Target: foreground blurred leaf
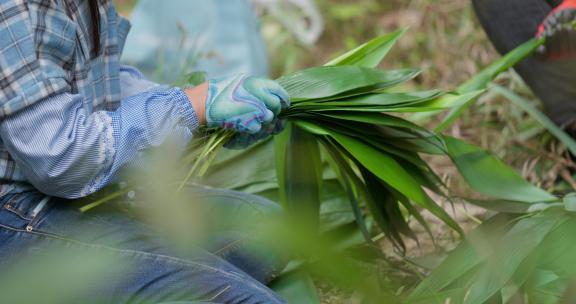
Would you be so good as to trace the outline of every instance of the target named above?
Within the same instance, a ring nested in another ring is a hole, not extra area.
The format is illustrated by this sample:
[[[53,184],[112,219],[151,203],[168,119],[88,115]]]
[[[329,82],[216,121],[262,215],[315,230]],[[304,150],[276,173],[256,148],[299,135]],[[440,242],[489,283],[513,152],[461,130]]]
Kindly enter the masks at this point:
[[[457,303],[492,303],[488,300],[498,299],[504,303],[515,303],[515,299],[523,299],[530,303],[573,303],[566,298],[571,292],[576,278],[576,266],[573,262],[573,258],[576,253],[576,216],[560,208],[546,210],[535,215],[510,221],[501,215],[484,223],[472,233],[409,295],[408,303],[421,303],[420,299],[428,299],[435,303],[443,303],[448,300]],[[460,294],[451,293],[460,289]]]
[[[444,290],[450,290],[454,288],[458,288],[463,290],[463,286],[455,286],[457,282],[464,283],[463,278],[473,270],[477,268],[482,262],[482,253],[480,250],[490,248],[483,246],[489,243],[493,236],[506,230],[508,226],[508,218],[502,215],[498,215],[486,221],[486,222],[482,225],[467,235],[466,239],[461,242],[438,267],[415,288],[409,295],[407,299],[407,303],[420,302],[422,298],[433,298],[436,300],[429,303],[444,303],[445,298],[440,298],[440,293]],[[453,296],[453,294],[448,295]]]
[[[286,300],[290,303],[296,304],[299,303],[320,304],[321,302],[313,282],[308,275],[300,272],[292,272],[294,273],[289,273],[274,281],[270,287]]]
[[[306,132],[296,126],[292,125],[289,134],[288,144],[286,147],[283,172],[284,176],[280,187],[284,189],[281,199],[286,211],[292,216],[303,224],[309,225],[310,229],[317,229],[318,222],[320,214],[320,189],[322,178],[322,166],[318,144],[313,135]]]
[[[569,218],[562,216],[536,216],[522,220],[517,224],[497,243],[496,252],[488,259],[486,264],[479,271],[476,277],[470,287],[470,292],[466,299],[467,303],[476,304],[480,304],[484,303],[504,287],[513,277],[519,271],[531,271],[532,269],[525,267],[534,267],[534,265],[523,265],[523,263],[544,240],[551,232]]]
[[[202,178],[200,182],[202,184],[215,187],[238,190],[244,190],[249,186],[257,183],[270,182],[276,183],[276,169],[275,171],[273,140],[266,140],[244,150],[224,150],[219,154],[217,159],[212,163],[210,169]]]
[[[9,267],[4,264],[0,278],[0,297],[2,303],[44,303],[49,304],[76,303],[83,301],[89,303],[98,303],[104,301],[105,295],[98,299],[89,298],[107,289],[110,280],[121,281],[124,275],[131,275],[132,267],[127,260],[101,250],[89,249],[69,244],[60,248],[56,246],[40,246],[47,243],[38,242],[38,247],[21,252],[22,259],[18,260]]]

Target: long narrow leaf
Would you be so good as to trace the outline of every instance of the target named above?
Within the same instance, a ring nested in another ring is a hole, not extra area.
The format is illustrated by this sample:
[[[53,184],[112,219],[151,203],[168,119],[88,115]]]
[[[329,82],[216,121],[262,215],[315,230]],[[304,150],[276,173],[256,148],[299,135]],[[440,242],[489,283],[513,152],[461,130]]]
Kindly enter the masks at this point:
[[[552,134],[565,145],[573,155],[576,155],[576,141],[569,135],[557,126],[554,122],[535,107],[531,103],[520,96],[511,91],[506,89],[503,87],[495,84],[492,88],[493,91],[503,96],[519,107],[525,111],[533,118],[541,124]]]
[[[355,217],[356,223],[359,229],[367,242],[371,243],[372,241],[370,235],[368,226],[361,211],[358,198],[362,196],[358,192],[362,191],[361,189],[361,183],[352,170],[349,170],[349,162],[345,160],[341,153],[339,152],[337,147],[328,140],[322,140],[323,146],[326,150],[329,156],[329,158],[333,163],[336,168],[335,170],[342,171],[341,182],[346,191]]]

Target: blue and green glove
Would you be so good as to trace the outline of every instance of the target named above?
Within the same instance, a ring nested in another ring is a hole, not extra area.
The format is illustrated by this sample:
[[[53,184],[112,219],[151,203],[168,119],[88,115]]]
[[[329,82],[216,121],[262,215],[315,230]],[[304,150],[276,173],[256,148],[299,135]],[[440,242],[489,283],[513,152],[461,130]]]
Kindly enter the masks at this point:
[[[278,115],[290,105],[290,99],[288,94],[279,84],[272,80],[241,75],[233,77],[209,81],[208,93],[205,116],[208,128],[219,128],[237,132],[225,146],[232,149],[240,149],[245,148],[271,135],[281,132],[285,125],[284,121],[278,119]]]

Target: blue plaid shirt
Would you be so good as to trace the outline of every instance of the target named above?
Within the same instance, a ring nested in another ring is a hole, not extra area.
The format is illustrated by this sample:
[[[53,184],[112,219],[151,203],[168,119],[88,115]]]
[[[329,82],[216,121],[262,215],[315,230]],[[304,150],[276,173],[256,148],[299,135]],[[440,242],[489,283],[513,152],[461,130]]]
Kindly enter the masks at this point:
[[[115,180],[121,170],[137,162],[140,151],[162,144],[168,138],[176,138],[182,143],[188,143],[199,122],[184,92],[178,88],[161,87],[145,80],[136,69],[121,66],[119,62],[122,49],[130,24],[118,15],[109,0],[101,1],[100,56],[91,57],[92,33],[88,1],[72,0],[45,1],[41,0],[1,0],[0,8],[0,195],[36,189],[48,195],[66,198],[77,198],[92,194]]]

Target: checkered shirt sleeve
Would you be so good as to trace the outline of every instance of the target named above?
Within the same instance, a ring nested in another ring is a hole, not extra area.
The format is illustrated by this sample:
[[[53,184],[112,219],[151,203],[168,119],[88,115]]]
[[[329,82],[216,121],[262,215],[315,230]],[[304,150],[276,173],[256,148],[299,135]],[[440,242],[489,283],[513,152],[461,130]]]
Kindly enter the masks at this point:
[[[49,96],[64,92],[70,88],[65,78],[59,77],[48,77],[41,65],[37,55],[39,51],[36,46],[35,39],[37,34],[33,32],[30,21],[31,17],[27,7],[26,0],[2,0],[0,4],[0,119],[12,114]],[[43,38],[48,39],[66,39],[61,32],[58,36],[52,32],[45,32]],[[46,16],[46,23],[51,24],[50,16]],[[60,44],[64,47],[71,46],[74,44]],[[59,41],[53,41],[52,46]],[[66,32],[71,29],[62,29]],[[60,24],[59,26],[69,26]]]
[[[67,93],[56,95],[43,100],[6,118],[0,125],[0,135],[7,149],[30,184],[44,193],[53,196],[73,199],[87,196],[116,181],[121,171],[129,167],[144,167],[142,152],[162,145],[168,141],[179,144],[178,148],[182,151],[193,137],[192,131],[198,127],[197,117],[185,93],[180,88],[167,88],[159,86],[148,87],[149,82],[124,74],[123,84],[126,89],[133,93],[140,89],[146,88],[147,90],[124,98],[116,111],[99,111],[89,114],[82,107],[83,99],[80,95]]]

